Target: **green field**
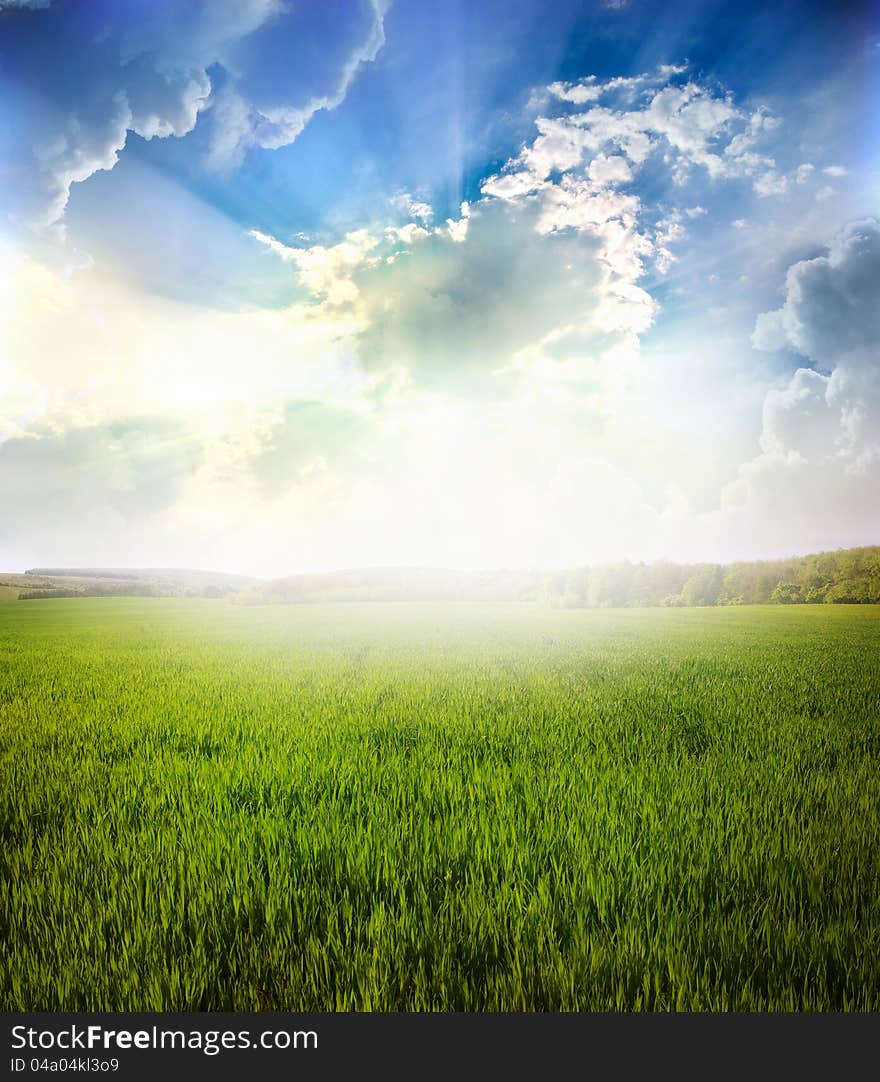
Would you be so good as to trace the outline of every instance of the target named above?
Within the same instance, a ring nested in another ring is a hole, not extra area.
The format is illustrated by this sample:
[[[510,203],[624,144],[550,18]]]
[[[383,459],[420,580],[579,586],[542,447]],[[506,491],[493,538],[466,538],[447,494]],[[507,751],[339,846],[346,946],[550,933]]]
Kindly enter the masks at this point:
[[[221,601],[86,599],[0,605],[0,823],[1,990],[6,1010],[280,1010],[880,1009],[880,606],[568,611],[528,606],[376,605],[237,607]]]

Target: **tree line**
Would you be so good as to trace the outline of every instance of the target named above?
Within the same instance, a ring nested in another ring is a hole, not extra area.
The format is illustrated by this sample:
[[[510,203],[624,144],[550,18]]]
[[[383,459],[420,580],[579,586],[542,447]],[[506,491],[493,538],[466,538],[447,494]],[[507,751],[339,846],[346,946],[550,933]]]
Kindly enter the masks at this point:
[[[556,572],[549,576],[545,589],[546,599],[554,604],[570,607],[705,606],[752,604],[880,603],[880,546],[869,546],[777,560],[735,562],[730,564],[680,564],[668,562],[634,564],[626,561]]]
[[[649,564],[624,561],[545,572],[532,570],[462,571],[426,568],[377,568],[299,575],[268,582],[236,594],[232,600],[244,604],[459,600],[493,602],[541,602],[556,606],[574,608],[825,603],[880,603],[880,546],[819,553],[782,560],[738,562],[726,565],[709,563],[685,564],[662,561]]]
[[[146,570],[123,576],[109,568],[100,579],[97,573],[69,572],[69,576],[38,579],[35,571],[10,579],[9,585],[30,586],[19,593],[20,600],[92,596],[173,596],[215,598],[229,597],[242,604],[453,600],[479,602],[536,602],[570,608],[739,605],[754,604],[880,603],[880,546],[868,546],[776,560],[686,564],[663,561],[648,564],[621,561],[546,572],[531,570],[461,571],[431,568],[375,568],[293,576],[239,588],[249,580],[200,572],[172,573]]]

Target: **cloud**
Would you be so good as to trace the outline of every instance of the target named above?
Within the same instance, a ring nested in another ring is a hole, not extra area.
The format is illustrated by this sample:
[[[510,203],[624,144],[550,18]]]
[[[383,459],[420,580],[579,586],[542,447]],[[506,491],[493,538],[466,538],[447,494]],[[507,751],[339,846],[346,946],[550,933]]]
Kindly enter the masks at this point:
[[[797,444],[797,430],[811,427],[816,409],[807,409],[807,398],[796,391],[809,381],[815,394],[821,389],[826,407],[834,421],[833,431],[820,441],[827,459],[832,460],[846,473],[857,477],[868,472],[880,483],[880,315],[876,301],[880,288],[880,224],[872,218],[848,224],[832,241],[827,255],[793,264],[786,275],[786,299],[782,308],[758,317],[753,341],[760,348],[777,348],[786,344],[829,372],[829,376],[798,370],[782,394],[788,409],[789,424],[782,430],[773,411],[765,420],[765,441],[770,450],[794,450],[809,462],[821,457],[812,442],[813,455],[805,454]]]
[[[388,226],[385,230],[386,235],[391,237],[407,245],[411,245],[417,241],[430,235],[429,231],[422,226],[414,222],[410,222],[403,226]]]
[[[788,189],[788,183],[787,178],[775,170],[768,170],[755,178],[753,186],[756,193],[762,197],[785,194]]]
[[[618,76],[599,82],[594,74],[575,82],[556,81],[547,87],[549,94],[560,101],[578,105],[598,101],[600,98],[617,94],[626,97],[631,97],[633,93],[646,87],[667,82],[673,77],[684,73],[687,69],[687,65],[662,65],[652,72],[648,72],[635,76]]]
[[[588,170],[589,179],[600,186],[626,183],[632,179],[632,169],[624,157],[619,155],[608,156],[601,154],[595,157],[590,163]]]
[[[653,238],[654,248],[655,264],[660,274],[666,274],[677,258],[671,247],[684,241],[688,234],[683,218],[692,219],[706,213],[703,207],[685,209],[684,214],[676,209],[665,218],[657,222]]]
[[[548,92],[554,97],[563,102],[580,105],[595,101],[616,91],[624,91],[631,92],[645,85],[651,78],[648,74],[632,77],[616,77],[599,83],[593,75],[576,83],[556,81],[547,87]]]
[[[0,372],[5,465],[32,487],[60,505],[65,461],[81,536],[60,527],[60,513],[29,501],[4,539],[23,553],[32,538],[60,536],[83,553],[103,532],[131,555],[150,556],[273,572],[357,563],[562,564],[611,557],[739,555],[841,541],[825,508],[861,529],[876,468],[876,325],[869,300],[875,288],[876,224],[856,223],[818,257],[792,266],[782,307],[757,321],[755,345],[809,351],[798,373],[772,387],[746,365],[748,335],[722,323],[710,271],[721,266],[733,285],[745,262],[758,279],[766,212],[750,189],[778,167],[769,153],[777,121],[763,110],[744,110],[729,95],[665,69],[633,81],[588,79],[552,88],[522,150],[444,221],[426,191],[400,192],[357,228],[318,239],[239,228],[237,243],[207,262],[286,284],[275,304],[207,308],[198,292],[157,297],[102,266],[69,277],[14,259],[3,279],[16,283],[0,316],[1,354],[16,359]],[[228,83],[244,102],[262,101],[260,87],[243,76]],[[328,62],[319,97],[331,95],[341,66]],[[678,304],[698,307],[700,320],[678,320]],[[729,203],[718,189],[730,180],[739,191]],[[138,536],[158,539],[148,553]]]
[[[447,218],[446,223],[448,234],[454,243],[464,243],[467,238],[469,226],[469,221],[471,214],[470,205],[467,201],[463,201],[460,206],[459,217],[458,219]]]
[[[434,216],[434,210],[428,203],[414,198],[412,194],[406,191],[400,191],[390,201],[392,206],[407,216],[418,221],[426,226]]]
[[[289,87],[297,102],[255,100],[248,96],[250,72],[256,60],[247,52],[247,40],[278,19],[291,17],[282,0],[223,0],[209,4],[180,5],[168,0],[135,8],[99,3],[82,8],[61,4],[51,7],[41,18],[40,34],[12,11],[0,46],[0,66],[6,68],[18,109],[28,115],[28,123],[7,136],[2,150],[11,179],[3,197],[10,214],[36,228],[47,228],[62,219],[72,185],[114,167],[131,132],[145,139],[187,136],[203,115],[209,115],[210,140],[209,161],[216,165],[237,164],[250,147],[277,148],[293,142],[316,112],[336,108],[345,97],[361,65],[376,56],[384,41],[384,0],[366,0],[369,22],[363,39],[329,72],[330,88],[314,94],[302,80]]]
[[[259,443],[236,461],[237,481],[254,484],[261,495],[277,496],[288,492],[295,486],[305,484],[331,470],[336,472],[356,466],[356,455],[363,450],[364,438],[369,436],[370,421],[363,411],[316,401],[288,402],[276,420],[263,429]]]
[[[643,274],[643,257],[655,254],[661,270],[667,269],[673,257],[667,244],[674,237],[664,232],[653,248],[646,231],[636,226],[643,208],[637,195],[620,193],[619,187],[637,180],[647,161],[661,158],[674,182],[683,185],[694,166],[705,169],[711,179],[751,178],[755,192],[762,196],[784,193],[788,180],[777,169],[773,158],[751,149],[780,123],[763,108],[747,114],[735,105],[730,95],[719,95],[691,80],[679,85],[676,81],[685,69],[666,66],[654,74],[599,82],[593,75],[578,83],[554,83],[548,88],[552,97],[565,104],[591,105],[586,111],[536,118],[537,137],[482,186],[483,195],[514,203],[530,198],[544,205],[540,227],[547,231],[569,228],[588,229],[610,241],[605,250],[616,252],[615,271],[630,287]],[[595,102],[608,98],[616,107]],[[637,98],[631,93],[636,86],[642,90]]]
[[[769,392],[764,402],[761,447],[765,454],[815,464],[837,453],[836,441],[839,436],[839,421],[827,397],[829,378],[811,369],[798,369],[785,385]]]
[[[76,542],[78,534],[117,533],[132,521],[142,528],[145,520],[174,506],[199,464],[199,445],[183,422],[160,418],[146,418],[60,432],[37,428],[26,437],[8,440],[0,445],[0,498],[5,506],[16,508],[16,514],[0,518],[0,551],[18,548],[35,534],[58,539],[56,551],[60,558],[65,543]]]
[[[757,195],[783,194],[787,186],[786,178],[778,172],[774,158],[754,150],[781,121],[763,108],[748,113],[734,105],[731,95],[720,95],[690,80],[680,85],[677,81],[686,68],[666,65],[654,73],[599,82],[593,77],[578,83],[553,83],[548,89],[552,97],[566,103],[592,106],[584,112],[555,118],[538,118],[539,137],[486,186],[485,191],[503,197],[513,197],[538,188],[554,170],[572,168],[585,154],[612,149],[622,154],[636,170],[653,154],[662,150],[671,160],[674,177],[683,183],[692,167],[703,167],[711,178],[751,177]],[[610,98],[615,107],[596,102]]]
[[[370,17],[368,27],[363,39],[344,60],[332,86],[326,92],[312,95],[300,104],[280,102],[273,98],[265,101],[247,93],[246,80],[233,80],[214,96],[211,113],[211,143],[208,161],[216,168],[240,164],[248,150],[253,148],[276,149],[292,144],[318,112],[334,110],[343,102],[361,66],[376,59],[385,42],[384,21],[388,0],[368,0]]]
[[[764,405],[760,456],[746,464],[725,496],[728,505],[741,505],[772,522],[789,515],[793,528],[812,535],[816,543],[825,543],[836,522],[843,521],[866,542],[876,535],[880,489],[880,315],[876,301],[880,288],[880,224],[874,218],[850,223],[834,237],[825,255],[792,264],[787,273],[783,307],[758,316],[753,337],[755,347],[773,351],[787,346],[826,371],[798,368],[785,384],[768,392]]]
[[[880,305],[876,302],[880,291],[880,225],[873,218],[849,224],[834,237],[826,255],[796,263],[787,271],[785,302],[781,308],[758,317],[753,338],[756,348],[777,349],[787,345],[822,366],[832,367],[851,351],[880,349]]]
[[[539,208],[531,205],[511,207],[497,200],[462,207],[461,217],[429,232],[416,223],[386,228],[375,234],[365,230],[347,236],[338,246],[291,249],[269,237],[254,237],[296,268],[298,280],[313,296],[311,307],[302,309],[303,318],[347,319],[358,328],[355,346],[359,360],[368,372],[393,374],[418,386],[480,388],[480,393],[508,393],[510,378],[499,375],[519,351],[561,325],[580,320],[598,351],[625,325],[630,298],[603,287],[602,250],[595,237],[577,230],[553,232],[539,227]]]
[[[286,261],[294,264],[298,269],[299,280],[322,305],[331,308],[355,304],[361,295],[351,276],[355,268],[372,259],[370,254],[380,243],[379,238],[373,236],[365,228],[348,233],[338,244],[328,247],[321,245],[298,248],[285,245],[274,238],[255,230],[250,231],[251,236]],[[390,227],[386,232],[405,243],[412,243],[414,236],[405,228]],[[413,224],[411,228],[426,236],[428,232]]]
[[[547,88],[550,94],[558,100],[580,105],[598,100],[604,92],[603,84],[597,83],[595,76],[590,76],[579,83],[569,83],[558,81],[551,84]]]
[[[349,341],[352,354],[374,381],[373,426],[358,427],[358,438],[382,460],[410,463],[384,475],[392,491],[409,491],[427,437],[426,416],[445,418],[454,446],[418,468],[431,492],[445,485],[444,511],[424,512],[425,521],[453,517],[454,498],[495,480],[529,431],[548,448],[562,437],[572,468],[561,467],[551,487],[559,503],[547,520],[560,521],[563,497],[573,501],[577,483],[616,484],[654,530],[670,499],[664,471],[674,459],[679,469],[688,462],[690,436],[670,433],[663,416],[682,406],[674,395],[694,396],[693,372],[665,386],[639,358],[640,340],[658,315],[659,304],[642,282],[650,262],[667,271],[694,222],[708,212],[691,197],[659,214],[632,187],[649,156],[656,155],[655,185],[665,178],[676,192],[677,154],[661,149],[659,131],[668,129],[683,156],[708,154],[714,130],[731,140],[730,117],[751,134],[774,128],[765,114],[741,115],[731,100],[694,87],[651,108],[660,91],[651,84],[642,103],[613,117],[604,113],[585,124],[581,114],[538,117],[535,136],[503,170],[483,183],[481,198],[462,208],[461,218],[429,231],[407,192],[395,198],[394,207],[412,216],[408,223],[374,226],[335,244],[292,249],[267,236],[255,238],[295,268],[299,283],[312,293],[312,310],[329,319],[346,315],[355,329]],[[671,118],[688,105],[698,105],[692,120]],[[483,437],[490,429],[500,457],[490,454]],[[385,443],[389,431],[408,434],[402,443]],[[563,86],[555,96],[566,107],[572,86]],[[656,406],[647,393],[663,391]],[[683,488],[679,486],[676,507],[683,506]],[[536,494],[548,482],[535,478]],[[466,434],[474,424],[483,434]],[[518,474],[510,486],[525,484]]]
[[[361,324],[346,311],[328,306],[322,315],[320,300],[305,289],[299,308],[223,310],[142,292],[100,268],[68,278],[0,245],[0,273],[6,287],[0,294],[0,439],[22,436],[35,429],[65,430],[110,424],[116,417],[159,416],[183,420],[212,440],[218,433],[274,423],[279,409],[288,399],[318,399],[331,404],[359,401],[366,385],[347,345]],[[305,268],[319,288],[319,269]]]
[[[672,246],[686,237],[685,221],[706,212],[703,207],[683,207],[657,216],[652,228],[648,220],[651,214],[638,193],[641,175],[651,161],[655,177],[667,178],[675,186],[684,186],[692,170],[703,169],[713,181],[748,178],[759,195],[780,194],[788,187],[773,158],[752,149],[780,124],[765,108],[746,113],[737,106],[729,94],[718,93],[691,80],[681,81],[684,67],[666,66],[651,74],[600,81],[593,75],[576,83],[552,83],[548,89],[551,98],[565,106],[590,106],[584,111],[536,117],[537,136],[482,185],[483,196],[521,207],[527,203],[539,208],[535,227],[546,235],[571,230],[587,232],[600,241],[596,256],[603,271],[605,326],[638,335],[649,328],[658,309],[654,300],[639,284],[649,260],[665,275],[676,258]]]

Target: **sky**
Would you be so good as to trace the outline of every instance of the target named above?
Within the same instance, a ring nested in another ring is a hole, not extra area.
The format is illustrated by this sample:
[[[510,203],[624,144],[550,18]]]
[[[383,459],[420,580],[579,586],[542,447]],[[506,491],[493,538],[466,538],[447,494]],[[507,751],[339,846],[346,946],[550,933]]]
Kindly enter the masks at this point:
[[[0,0],[0,566],[185,566],[266,575],[373,566],[554,568],[618,559],[712,561],[774,557],[880,542],[880,16],[878,3],[538,0]]]

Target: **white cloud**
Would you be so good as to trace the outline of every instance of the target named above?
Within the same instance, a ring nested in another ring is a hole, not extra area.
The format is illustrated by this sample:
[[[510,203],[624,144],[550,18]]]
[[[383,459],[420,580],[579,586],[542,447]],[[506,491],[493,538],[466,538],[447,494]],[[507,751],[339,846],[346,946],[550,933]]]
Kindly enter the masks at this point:
[[[738,108],[729,94],[720,94],[691,80],[679,85],[678,78],[684,69],[669,67],[649,75],[601,81],[592,76],[577,83],[554,83],[548,88],[552,98],[564,105],[590,105],[585,111],[539,116],[535,122],[537,134],[500,172],[483,182],[482,195],[519,206],[527,202],[539,207],[536,228],[547,235],[570,229],[589,232],[600,241],[598,257],[605,270],[603,309],[607,326],[637,335],[645,331],[658,311],[656,303],[638,284],[648,259],[665,275],[676,258],[674,248],[685,236],[684,220],[706,214],[701,206],[667,212],[649,228],[646,209],[635,191],[621,192],[620,187],[636,182],[649,159],[676,184],[684,184],[693,168],[704,169],[713,180],[750,178],[757,195],[782,194],[788,180],[776,169],[774,159],[751,149],[778,126],[779,119],[762,109],[747,113]],[[630,93],[636,86],[642,91],[637,98]]]
[[[788,188],[788,182],[786,177],[775,170],[770,170],[757,176],[753,183],[753,187],[756,193],[762,197],[785,194]]]
[[[591,76],[579,83],[569,83],[557,81],[549,85],[547,89],[557,99],[575,104],[581,104],[597,100],[604,91],[603,84],[597,83],[595,76]]]
[[[575,82],[556,81],[548,86],[547,90],[553,97],[562,102],[579,105],[597,101],[602,97],[619,96],[630,99],[635,91],[667,82],[674,77],[684,73],[687,69],[686,65],[662,65],[653,72],[646,72],[636,76],[618,76],[600,82],[594,74]]]
[[[602,181],[609,160],[620,175],[609,180],[628,180],[653,152],[662,151],[668,156],[674,177],[683,182],[692,166],[703,167],[712,178],[752,177],[758,194],[775,194],[784,191],[787,180],[777,171],[774,159],[750,149],[780,124],[778,119],[761,109],[748,115],[735,106],[730,95],[718,95],[690,80],[682,86],[669,81],[681,74],[681,68],[666,68],[653,75],[599,82],[594,77],[577,84],[551,83],[550,95],[565,103],[592,105],[587,111],[555,117],[541,116],[536,120],[539,136],[500,172],[483,183],[483,193],[511,200],[544,187],[551,173],[578,168],[586,157],[595,163],[594,181]],[[645,86],[642,97],[634,102],[624,97],[617,108],[593,104],[600,99],[636,85]]]
[[[330,308],[356,304],[361,296],[352,276],[353,270],[367,262],[380,241],[365,228],[348,233],[341,242],[329,247],[320,245],[298,248],[286,246],[274,238],[255,230],[250,231],[251,236],[283,259],[296,265],[300,281],[321,304]],[[386,232],[405,243],[412,243],[412,233],[390,227]],[[428,232],[413,224],[411,228],[426,236]]]
[[[577,105],[581,105],[599,100],[602,96],[607,96],[620,91],[631,92],[651,82],[656,82],[658,77],[645,74],[632,77],[615,77],[599,83],[594,75],[575,83],[558,81],[551,84],[547,88],[551,95],[561,101]]]
[[[524,171],[506,173],[491,177],[484,181],[481,187],[482,194],[512,201],[524,195],[528,195],[543,186],[543,180],[535,174],[528,171]]]
[[[683,160],[705,166],[711,176],[724,175],[726,169],[716,150],[712,149],[712,143],[720,138],[729,124],[741,116],[729,98],[719,99],[692,82],[682,87],[666,86],[653,97],[644,117],[646,129],[665,137],[670,146],[681,153]]]
[[[848,171],[845,167],[838,165],[832,165],[822,169],[823,174],[830,177],[837,178],[842,177],[847,175]]]
[[[385,235],[409,246],[419,239],[426,237],[430,235],[429,231],[422,226],[414,222],[410,222],[402,226],[390,226],[385,228]]]
[[[410,218],[418,219],[424,223],[433,218],[434,212],[430,204],[417,198],[407,190],[399,190],[389,201],[391,206],[397,211]]]
[[[760,440],[762,450],[765,454],[798,461],[817,464],[834,457],[837,452],[836,442],[840,434],[839,418],[828,402],[827,394],[829,378],[813,370],[801,368],[797,370],[785,385],[769,392],[764,402],[762,432]]]
[[[655,231],[654,239],[655,253],[655,263],[661,274],[666,274],[677,258],[670,246],[681,243],[687,237],[687,231],[682,221],[683,214],[675,210],[665,218],[658,221]],[[691,211],[695,209],[702,210],[702,208],[692,208],[684,213],[689,218],[696,217]]]
[[[416,201],[411,201],[409,207],[409,213],[415,218],[425,224],[429,222],[433,217],[434,213],[433,209],[428,203]]]
[[[619,155],[607,156],[599,153],[590,163],[588,170],[589,179],[595,184],[600,186],[626,183],[632,179],[632,171],[626,159]]]
[[[457,220],[451,218],[447,219],[446,224],[449,236],[455,243],[464,243],[467,238],[471,211],[468,201],[463,201],[460,206],[460,215]]]

